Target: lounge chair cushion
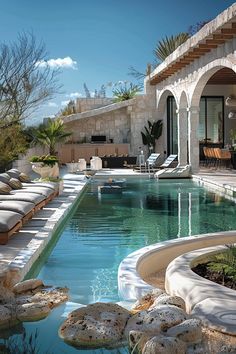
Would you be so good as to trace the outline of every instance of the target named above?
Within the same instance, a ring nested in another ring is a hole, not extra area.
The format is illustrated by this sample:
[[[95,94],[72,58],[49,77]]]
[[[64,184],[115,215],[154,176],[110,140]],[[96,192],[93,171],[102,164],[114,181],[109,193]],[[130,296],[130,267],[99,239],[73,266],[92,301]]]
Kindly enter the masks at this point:
[[[24,216],[34,209],[35,205],[33,203],[24,201],[17,201],[9,200],[1,201],[0,199],[0,210],[7,210],[16,212]]]
[[[3,232],[7,232],[13,228],[20,220],[21,222],[22,217],[23,216],[18,213],[12,211],[0,210],[0,233]]]
[[[44,187],[52,189],[54,191],[59,189],[59,184],[55,182],[35,182],[31,181],[33,182],[24,183],[24,182],[22,183],[23,187]]]
[[[45,200],[45,196],[41,195],[42,194],[30,193],[19,193],[19,192],[15,190],[16,191],[12,191],[11,194],[5,195],[0,195],[0,201],[5,200],[16,200],[30,202],[35,204],[36,205],[44,200]]]
[[[26,187],[24,187],[21,189],[17,190],[18,193],[22,193],[26,194],[31,193],[31,194],[33,193],[45,196],[46,197],[52,196],[51,195],[55,192],[52,189],[44,187],[30,187],[30,185]]]
[[[20,180],[16,178],[10,178],[10,180],[8,182],[9,186],[13,189],[20,189],[22,188],[22,184]]]
[[[24,173],[20,173],[18,177],[18,179],[22,182],[27,182],[25,183],[30,182],[31,182],[31,181],[30,177],[26,174]]]
[[[7,184],[0,181],[0,194],[9,194],[11,192],[12,188]]]
[[[0,176],[0,181],[4,183],[8,184],[8,180],[9,181],[11,177],[6,173],[1,173]]]

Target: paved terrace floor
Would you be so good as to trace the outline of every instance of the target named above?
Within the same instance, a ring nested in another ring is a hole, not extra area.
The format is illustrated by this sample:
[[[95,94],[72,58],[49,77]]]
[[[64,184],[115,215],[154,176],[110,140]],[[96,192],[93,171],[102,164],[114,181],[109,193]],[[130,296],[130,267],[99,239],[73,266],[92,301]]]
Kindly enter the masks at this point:
[[[11,277],[13,282],[17,279],[22,279],[30,269],[33,264],[44,250],[51,238],[55,229],[65,218],[71,210],[78,199],[88,180],[84,175],[66,174],[63,170],[64,180],[64,188],[63,193],[48,204],[40,211],[36,213],[34,217],[23,226],[21,230],[10,239],[7,245],[0,245],[0,281],[7,276],[9,284]],[[236,171],[232,170],[202,168],[198,174],[194,175],[194,179],[199,180],[206,184],[211,184],[214,188],[231,193],[236,192]],[[96,177],[100,178],[133,177],[152,177],[147,173],[142,173],[128,169],[104,169],[97,172]]]

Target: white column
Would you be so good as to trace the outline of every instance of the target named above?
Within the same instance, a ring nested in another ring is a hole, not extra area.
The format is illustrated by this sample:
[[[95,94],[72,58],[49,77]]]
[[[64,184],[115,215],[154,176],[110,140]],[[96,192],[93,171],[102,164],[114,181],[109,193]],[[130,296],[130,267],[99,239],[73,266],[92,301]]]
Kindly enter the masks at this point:
[[[188,164],[187,148],[188,128],[188,123],[187,119],[188,115],[187,112],[187,108],[181,108],[176,111],[177,115],[178,133],[178,166],[184,166]]]
[[[188,109],[188,144],[189,162],[192,172],[198,172],[199,168],[199,140],[198,136],[199,118],[199,112],[200,110],[198,106],[193,106]]]

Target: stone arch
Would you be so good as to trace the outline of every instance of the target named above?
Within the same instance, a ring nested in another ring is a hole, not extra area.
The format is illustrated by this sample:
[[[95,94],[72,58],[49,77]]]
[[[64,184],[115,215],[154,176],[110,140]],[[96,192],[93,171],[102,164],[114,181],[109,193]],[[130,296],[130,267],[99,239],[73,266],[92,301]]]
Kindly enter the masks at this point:
[[[235,65],[228,59],[224,58],[220,58],[213,61],[208,64],[200,69],[198,73],[198,80],[196,80],[196,83],[191,91],[191,95],[190,100],[188,121],[189,129],[189,133],[188,137],[189,141],[189,160],[193,171],[197,171],[199,167],[199,141],[197,131],[198,133],[199,121],[199,114],[200,108],[199,110],[201,96],[204,89],[207,83],[212,76],[218,71],[224,68],[230,69],[235,73]]]
[[[217,59],[212,62],[205,67],[201,69],[202,74],[196,83],[196,84],[192,92],[192,94],[190,100],[190,107],[198,107],[200,101],[201,95],[208,81],[215,73],[221,69],[226,68],[232,69],[235,73],[235,67],[233,63],[229,60],[223,59]]]
[[[158,146],[156,147],[162,147],[164,156],[167,157],[168,147],[169,146],[168,141],[167,111],[167,100],[168,96],[173,96],[178,110],[178,102],[179,102],[176,94],[172,89],[166,88],[160,91],[157,90],[157,105],[158,119],[162,119],[163,121],[163,131],[162,136],[158,141]]]

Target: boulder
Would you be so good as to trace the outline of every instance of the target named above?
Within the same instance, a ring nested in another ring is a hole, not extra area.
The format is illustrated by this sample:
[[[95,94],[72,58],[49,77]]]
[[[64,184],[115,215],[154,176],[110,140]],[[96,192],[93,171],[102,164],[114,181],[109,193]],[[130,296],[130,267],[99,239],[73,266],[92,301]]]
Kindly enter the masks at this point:
[[[28,303],[16,306],[16,316],[18,320],[23,322],[26,321],[35,321],[40,320],[46,317],[51,312],[50,308],[46,302],[44,303],[40,302],[42,303]]]
[[[46,302],[50,308],[53,308],[68,300],[68,288],[56,287],[58,288],[48,288],[42,289],[36,293],[31,297],[30,302]]]
[[[165,294],[161,294],[158,298],[156,298],[154,302],[149,309],[152,309],[159,305],[171,305],[176,306],[182,309],[183,310],[185,310],[185,302],[181,297],[177,296],[173,296],[163,293]]]
[[[164,331],[171,327],[172,327],[184,321],[188,318],[188,315],[181,309],[171,305],[160,305],[149,311],[142,311],[132,316],[128,321],[125,330],[126,337],[128,337],[130,331],[132,330],[146,332],[155,331],[156,334],[160,332],[160,331]]]
[[[207,354],[207,353],[209,354],[209,352],[208,348],[205,347],[205,345],[198,343],[200,344],[197,344],[189,345],[187,348],[186,354]]]
[[[130,331],[129,334],[129,338],[128,342],[129,346],[129,352],[131,352],[133,354],[137,354],[141,353],[143,348],[148,340],[154,336],[154,334],[152,335],[150,335],[144,332],[138,331]]]
[[[202,340],[202,336],[201,321],[197,319],[189,319],[167,330],[167,335],[177,337],[177,338],[182,340],[182,341],[194,344],[200,343]]]
[[[26,293],[26,292],[34,290],[37,288],[44,286],[42,280],[38,279],[29,279],[16,284],[13,287],[13,292],[16,294]]]
[[[15,301],[15,296],[13,292],[9,289],[1,285],[0,288],[0,304],[14,303]]]
[[[155,289],[154,289],[143,296],[134,304],[131,310],[132,313],[134,313],[145,310],[149,309],[149,308],[160,295],[165,294],[163,290],[157,288]]]
[[[12,305],[0,305],[0,329],[8,328],[15,325],[18,322],[15,315],[15,312]]]
[[[112,347],[117,346],[122,342],[124,335],[123,335],[125,326],[130,315],[129,311],[116,304],[110,303],[100,303],[98,302],[78,309],[70,313],[67,320],[63,323],[59,329],[59,336],[65,340],[69,344],[79,347],[95,348],[104,347]]]
[[[157,354],[161,353],[166,354],[186,354],[186,343],[178,339],[173,337],[160,336],[156,336],[147,341],[143,349],[142,354]]]

